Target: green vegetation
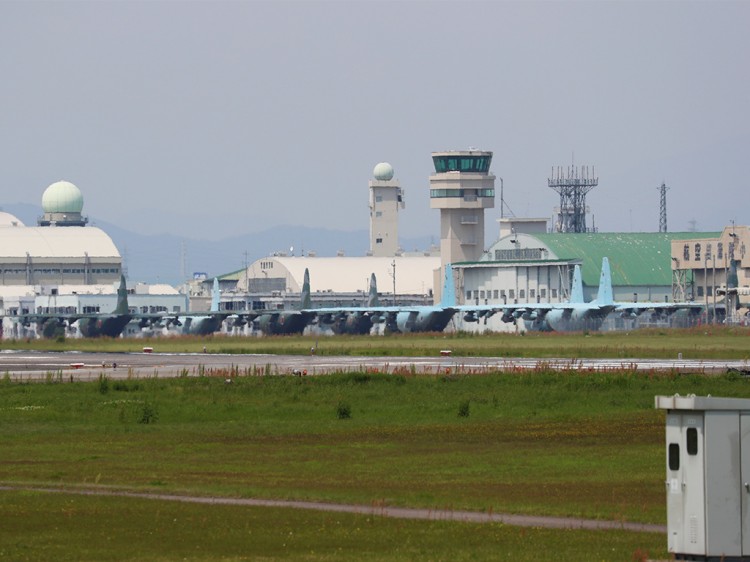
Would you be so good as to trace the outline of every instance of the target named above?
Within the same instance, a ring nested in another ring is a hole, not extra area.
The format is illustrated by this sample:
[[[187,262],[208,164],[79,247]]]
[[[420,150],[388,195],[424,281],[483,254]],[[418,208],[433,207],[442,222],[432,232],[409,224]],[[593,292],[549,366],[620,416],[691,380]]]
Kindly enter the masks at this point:
[[[616,531],[563,531],[521,528],[494,524],[478,524],[435,521],[414,521],[302,510],[214,505],[210,506],[117,497],[90,497],[22,492],[1,492],[0,500],[0,560],[111,561],[202,561],[281,560],[336,561],[491,560],[515,562],[605,560],[642,561],[648,553],[666,558],[663,536]]]
[[[158,352],[202,352],[205,346],[207,353],[230,353],[309,354],[312,347],[320,355],[371,356],[434,356],[444,349],[451,349],[453,356],[515,357],[622,358],[676,358],[680,352],[685,359],[750,359],[750,348],[747,344],[750,328],[741,327],[704,326],[690,329],[646,329],[629,332],[541,333],[526,332],[522,336],[508,333],[479,335],[463,333],[449,334],[395,334],[387,336],[286,336],[264,337],[195,336],[149,339],[5,340],[2,344],[5,349],[29,349],[59,351],[76,350],[87,351],[140,352],[146,345]]]
[[[201,495],[313,500],[348,503],[571,516],[663,524],[665,520],[664,475],[664,413],[653,408],[653,395],[674,393],[750,397],[750,382],[737,375],[705,376],[622,372],[551,372],[541,368],[533,372],[474,375],[387,375],[364,372],[315,377],[273,376],[235,376],[230,372],[210,376],[67,383],[53,376],[43,383],[24,384],[0,379],[0,481],[7,484],[115,488]],[[282,520],[301,530],[295,547],[310,550],[310,556],[281,549],[268,551],[270,558],[303,557],[314,560],[351,558],[352,550],[328,552],[326,546],[347,544],[337,533],[366,528],[365,548],[356,558],[468,559],[476,546],[463,535],[475,534],[497,545],[511,544],[512,560],[566,559],[556,555],[575,543],[589,554],[568,560],[629,560],[637,548],[658,552],[667,541],[660,535],[641,540],[638,535],[585,533],[522,530],[500,526],[377,520],[369,525],[363,517],[283,511],[265,516],[263,510],[209,506],[176,506],[127,499],[31,496],[38,507],[18,512],[19,493],[1,492],[0,518],[14,521],[18,542],[0,541],[42,556],[31,538],[36,531],[53,543],[56,531],[41,513],[65,513],[67,502],[75,502],[71,526],[94,526],[97,545],[126,540],[127,529],[161,529],[152,514],[172,512],[186,525],[173,527],[174,541],[186,544],[173,552],[191,559],[243,559],[237,551],[217,549],[210,555],[186,551],[199,543],[179,538],[178,530],[195,537],[190,525],[205,525],[232,545],[262,534],[277,536]],[[153,537],[154,550],[138,556],[123,551],[122,558],[166,559],[167,544]],[[403,531],[406,545],[392,556],[379,537]],[[516,543],[525,532],[535,537],[527,551]],[[219,530],[226,518],[236,517],[238,529]],[[477,547],[477,558],[500,558]],[[125,506],[120,514],[106,506]],[[537,548],[555,553],[547,558]],[[55,526],[62,533],[64,517]]]

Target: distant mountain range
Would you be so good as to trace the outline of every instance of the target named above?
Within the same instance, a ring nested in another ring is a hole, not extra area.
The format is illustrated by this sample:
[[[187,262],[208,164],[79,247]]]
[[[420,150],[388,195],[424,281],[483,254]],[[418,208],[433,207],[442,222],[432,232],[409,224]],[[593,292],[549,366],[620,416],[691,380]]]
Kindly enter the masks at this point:
[[[369,234],[368,230],[344,231],[288,225],[284,225],[216,241],[170,234],[142,235],[110,223],[90,219],[90,225],[100,228],[109,235],[122,255],[129,282],[164,283],[176,286],[200,271],[214,277],[236,271],[263,257],[280,251],[290,255],[305,255],[314,251],[317,256],[334,256],[341,251],[347,256],[364,256],[369,248]],[[2,205],[2,210],[15,215],[27,226],[36,226],[38,217],[42,215],[41,207],[29,204]],[[425,250],[435,241],[429,235],[416,238],[402,239],[401,244],[405,251]],[[196,233],[200,233],[200,228],[196,228]]]

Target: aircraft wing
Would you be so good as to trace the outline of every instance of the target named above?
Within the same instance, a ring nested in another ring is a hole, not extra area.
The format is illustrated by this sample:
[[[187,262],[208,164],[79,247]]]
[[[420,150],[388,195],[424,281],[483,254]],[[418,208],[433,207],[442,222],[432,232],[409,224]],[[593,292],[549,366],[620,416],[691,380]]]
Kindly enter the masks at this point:
[[[471,322],[477,322],[483,319],[486,320],[498,313],[502,313],[502,320],[507,323],[514,322],[521,318],[528,320],[541,318],[558,305],[547,303],[517,303],[519,304],[475,305],[460,305],[455,307],[456,311],[462,313],[464,321]]]
[[[680,310],[688,310],[694,312],[698,312],[703,310],[703,306],[694,302],[662,303],[650,303],[646,302],[638,303],[622,303],[616,303],[614,310],[624,316],[638,316],[645,312],[650,311],[656,314],[664,314],[668,315]]]

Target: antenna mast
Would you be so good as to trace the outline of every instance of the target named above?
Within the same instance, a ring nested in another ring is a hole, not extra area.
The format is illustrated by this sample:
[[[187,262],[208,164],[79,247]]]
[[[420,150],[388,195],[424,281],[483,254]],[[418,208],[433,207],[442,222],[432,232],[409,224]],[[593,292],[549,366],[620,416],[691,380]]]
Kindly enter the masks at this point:
[[[588,210],[586,204],[586,194],[598,185],[598,179],[595,175],[595,170],[593,166],[590,173],[588,166],[577,167],[573,165],[565,171],[562,167],[553,168],[551,176],[548,180],[548,186],[557,192],[560,196],[560,206],[557,210],[557,217],[555,227],[555,232],[566,233],[584,233],[590,231],[586,226],[586,214]]]
[[[659,233],[667,233],[667,210],[666,193],[669,188],[662,182],[661,186],[656,189],[660,189],[660,203],[659,226]]]

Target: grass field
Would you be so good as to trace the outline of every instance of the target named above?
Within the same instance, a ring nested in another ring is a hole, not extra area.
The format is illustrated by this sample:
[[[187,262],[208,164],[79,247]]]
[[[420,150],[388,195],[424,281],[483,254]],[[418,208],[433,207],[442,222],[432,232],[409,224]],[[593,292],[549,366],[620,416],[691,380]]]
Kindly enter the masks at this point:
[[[493,560],[515,562],[603,560],[642,560],[646,553],[663,553],[662,539],[659,535],[614,531],[561,531],[521,528],[502,525],[400,520],[369,516],[287,509],[209,506],[126,498],[70,496],[24,492],[0,493],[0,560],[106,561],[209,561],[272,560],[347,561],[355,560],[412,561],[416,560],[453,561]]]
[[[505,357],[628,358],[675,358],[681,353],[685,359],[750,359],[750,328],[738,327],[704,326],[690,329],[650,329],[624,332],[492,334],[478,335],[464,333],[450,334],[397,334],[386,336],[320,336],[233,337],[223,336],[202,337],[194,336],[150,339],[36,340],[2,340],[2,348],[17,349],[101,351],[141,351],[144,346],[149,346],[160,352],[201,352],[204,346],[209,353],[246,353],[307,354],[315,347],[319,355],[393,356],[435,356],[441,349],[450,349],[455,356]]]
[[[553,373],[542,369],[524,374],[413,376],[354,373],[309,378],[282,376],[235,377],[227,384],[224,376],[69,383],[0,383],[0,481],[7,484],[107,487],[200,495],[314,500],[351,503],[573,516],[664,524],[664,413],[653,408],[654,395],[673,393],[749,397],[750,382],[739,376],[659,375],[652,373]],[[313,560],[356,558],[387,559],[634,560],[643,552],[665,557],[666,536],[626,533],[525,530],[499,525],[393,521],[353,516],[240,507],[190,506],[121,498],[88,498],[1,492],[0,520],[15,523],[0,526],[9,535],[0,542],[16,559],[65,559],[44,554],[47,547],[74,553],[70,559],[97,559],[111,548],[124,550],[108,559],[182,559],[219,560],[303,558]],[[129,532],[138,536],[155,527],[154,511],[186,523],[169,528],[169,539],[144,541],[137,551],[127,551]],[[280,547],[282,520],[298,531],[293,549]],[[78,528],[80,533],[56,531],[52,521]],[[344,530],[358,529],[361,553]],[[238,528],[225,525],[227,517],[242,523]],[[214,537],[228,548],[212,547]]]

